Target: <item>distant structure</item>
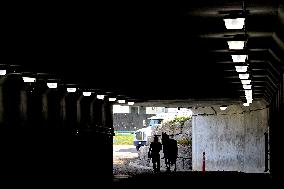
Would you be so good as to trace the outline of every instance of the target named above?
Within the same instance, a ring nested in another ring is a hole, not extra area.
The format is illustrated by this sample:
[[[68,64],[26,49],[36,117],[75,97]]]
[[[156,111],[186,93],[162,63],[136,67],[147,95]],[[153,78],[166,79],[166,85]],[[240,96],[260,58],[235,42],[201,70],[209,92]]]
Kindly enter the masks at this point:
[[[171,118],[177,116],[191,116],[192,113],[191,110],[184,108],[178,108],[156,107],[150,107],[134,106],[114,105],[113,108],[113,126],[115,131],[135,131],[139,129],[146,128],[149,123],[150,120],[147,118],[158,115],[159,117],[163,117],[163,119],[166,119]]]

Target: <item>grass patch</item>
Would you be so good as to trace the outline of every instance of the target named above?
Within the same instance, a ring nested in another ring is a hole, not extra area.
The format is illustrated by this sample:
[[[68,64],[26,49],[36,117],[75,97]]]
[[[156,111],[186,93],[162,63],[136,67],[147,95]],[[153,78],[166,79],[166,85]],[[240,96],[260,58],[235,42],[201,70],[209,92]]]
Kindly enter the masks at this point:
[[[113,145],[133,145],[134,135],[135,134],[129,133],[119,133],[115,132],[115,136],[113,136]]]

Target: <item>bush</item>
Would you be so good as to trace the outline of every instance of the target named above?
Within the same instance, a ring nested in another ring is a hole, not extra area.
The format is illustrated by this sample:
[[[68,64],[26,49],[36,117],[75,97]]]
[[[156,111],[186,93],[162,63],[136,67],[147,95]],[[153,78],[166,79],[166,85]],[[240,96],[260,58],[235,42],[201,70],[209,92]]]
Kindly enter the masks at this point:
[[[172,125],[179,122],[180,123],[183,125],[185,121],[189,120],[192,118],[190,117],[175,117],[174,119],[169,121],[168,123],[171,125]]]
[[[184,139],[186,138],[178,140],[177,139],[177,143],[181,145],[191,145],[192,141],[188,139]]]

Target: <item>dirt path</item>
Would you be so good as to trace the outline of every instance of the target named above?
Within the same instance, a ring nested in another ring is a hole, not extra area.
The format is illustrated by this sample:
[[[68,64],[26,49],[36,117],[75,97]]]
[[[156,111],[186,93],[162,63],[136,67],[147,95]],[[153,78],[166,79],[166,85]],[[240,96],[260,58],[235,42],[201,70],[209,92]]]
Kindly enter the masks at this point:
[[[132,175],[141,173],[150,172],[152,171],[151,168],[138,166],[136,162],[138,161],[138,153],[134,145],[114,145],[113,148],[113,173],[115,178],[126,178]]]

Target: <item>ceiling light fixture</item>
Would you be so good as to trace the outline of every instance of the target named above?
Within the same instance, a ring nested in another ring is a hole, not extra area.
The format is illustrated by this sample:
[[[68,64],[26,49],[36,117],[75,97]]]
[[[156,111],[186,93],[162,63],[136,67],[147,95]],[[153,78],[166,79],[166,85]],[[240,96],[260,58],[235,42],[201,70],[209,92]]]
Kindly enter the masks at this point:
[[[83,96],[91,96],[91,92],[83,92]]]
[[[245,41],[227,41],[229,48],[230,49],[238,50],[243,49],[244,49],[244,47]]]
[[[57,88],[57,83],[47,83],[48,88]]]
[[[248,66],[235,66],[235,68],[238,73],[243,72],[247,72],[247,70]]]
[[[105,95],[97,95],[97,99],[103,100]]]
[[[3,75],[1,76],[6,75],[6,70],[0,70],[0,75]]]
[[[241,83],[244,85],[249,85],[251,82],[251,80],[246,80],[248,79],[244,80],[241,80]]]
[[[252,103],[253,99],[251,98],[247,98],[247,103]]]
[[[252,88],[252,85],[243,85],[243,89],[244,89],[248,90]]]
[[[243,106],[247,106],[245,107],[249,106],[250,103],[246,102],[247,103],[243,103]]]
[[[248,55],[231,55],[233,62],[245,62],[248,57]]]
[[[128,105],[134,105],[134,102],[128,102]]]
[[[125,100],[118,100],[118,103],[125,103]]]
[[[67,88],[67,92],[73,93],[71,92],[76,92],[77,89],[75,88]]]
[[[243,29],[245,22],[245,18],[235,18],[231,19],[229,18],[227,19],[222,19],[224,20],[226,29]]]
[[[116,101],[116,98],[109,98],[109,101],[113,102]]]
[[[226,105],[222,105],[221,107],[220,105],[220,110],[224,111],[225,109],[226,111],[227,107]]]
[[[249,78],[249,74],[247,73],[243,74],[239,74],[239,78],[242,80],[247,80]]]
[[[35,82],[36,80],[36,78],[28,77],[22,77],[23,81],[25,82],[32,83],[30,82]]]

